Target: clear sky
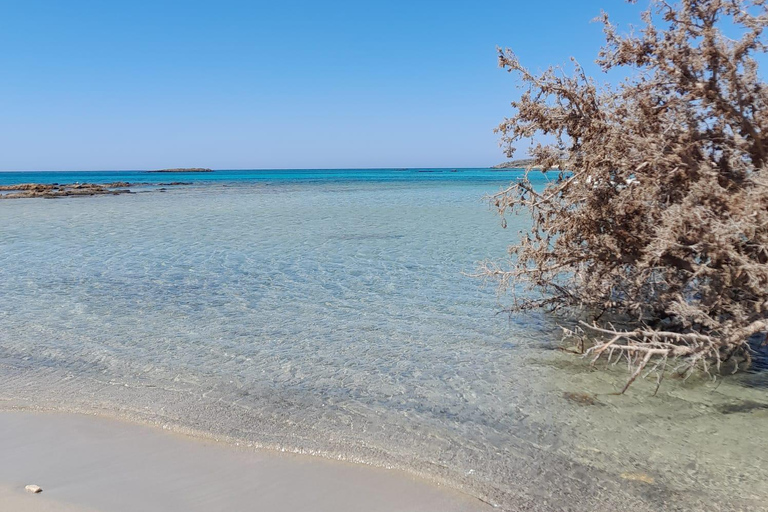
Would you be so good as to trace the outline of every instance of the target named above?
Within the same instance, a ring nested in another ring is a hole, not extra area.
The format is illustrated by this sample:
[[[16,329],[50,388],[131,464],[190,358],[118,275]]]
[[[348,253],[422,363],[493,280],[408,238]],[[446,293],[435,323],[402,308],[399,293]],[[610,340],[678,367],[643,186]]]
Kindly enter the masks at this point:
[[[604,8],[621,23],[636,21],[639,7],[626,5],[623,0],[379,1],[139,0],[0,0],[0,170],[63,170],[140,169],[191,166],[224,169],[398,167],[465,167],[493,165],[505,159],[493,129],[511,110],[508,103],[518,93],[512,76],[497,68],[495,46],[510,46],[533,70],[566,61],[571,54],[587,65],[592,62],[602,41],[601,25],[589,22]]]

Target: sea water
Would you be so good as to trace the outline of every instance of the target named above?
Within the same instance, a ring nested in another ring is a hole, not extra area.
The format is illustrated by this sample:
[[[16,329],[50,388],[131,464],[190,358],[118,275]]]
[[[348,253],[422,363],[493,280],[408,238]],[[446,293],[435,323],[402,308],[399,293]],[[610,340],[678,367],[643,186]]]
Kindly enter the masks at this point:
[[[506,299],[473,274],[478,261],[504,257],[507,246],[531,223],[524,213],[510,217],[507,229],[483,199],[521,176],[521,172],[477,169],[403,169],[397,170],[227,171],[199,174],[150,174],[138,171],[86,173],[0,173],[0,184],[132,181],[134,195],[3,200],[0,208],[0,405],[110,414],[246,444],[404,469],[455,487],[507,509],[565,509],[762,508],[768,503],[768,399],[764,377],[757,375],[715,380],[667,378],[654,396],[655,382],[639,382],[624,396],[612,395],[624,384],[625,368],[591,371],[586,360],[559,350],[559,320],[544,313],[500,314]],[[192,183],[158,191],[158,183],[174,181]],[[575,401],[570,393],[590,394],[595,400]]]

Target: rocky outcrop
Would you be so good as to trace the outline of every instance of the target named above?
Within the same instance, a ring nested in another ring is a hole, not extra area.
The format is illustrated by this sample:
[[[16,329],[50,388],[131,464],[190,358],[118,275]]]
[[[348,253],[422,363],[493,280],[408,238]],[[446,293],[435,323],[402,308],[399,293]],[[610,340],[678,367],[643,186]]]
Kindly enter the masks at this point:
[[[27,183],[10,185],[0,185],[0,199],[33,198],[39,197],[46,198],[53,198],[73,196],[116,195],[134,193],[128,188],[157,186],[161,187],[191,185],[192,182],[175,181],[166,183],[154,183],[146,182],[132,183],[120,181],[101,184],[85,183],[63,184],[56,183],[50,184]],[[165,188],[160,188],[159,191],[165,191]]]
[[[131,193],[127,188],[119,188],[131,186],[126,182],[114,182],[116,183],[102,184],[79,183],[71,184],[39,184],[31,183],[12,185],[0,186],[0,191],[11,191],[10,193],[0,194],[0,199],[31,198],[39,197],[46,198],[53,198],[71,196],[116,195],[120,194]]]

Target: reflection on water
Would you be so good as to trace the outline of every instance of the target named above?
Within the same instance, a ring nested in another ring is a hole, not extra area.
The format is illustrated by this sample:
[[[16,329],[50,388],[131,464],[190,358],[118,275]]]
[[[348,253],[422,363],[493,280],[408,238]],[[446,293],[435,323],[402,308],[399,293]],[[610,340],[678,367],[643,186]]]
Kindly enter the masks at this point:
[[[763,509],[768,498],[768,397],[761,372],[725,380],[667,378],[656,397],[653,383],[637,383],[626,396],[613,395],[627,377],[622,368],[590,372],[586,361],[552,349],[560,334],[554,320],[538,313],[510,319],[499,314],[495,291],[462,274],[487,256],[501,255],[526,219],[513,219],[505,232],[480,197],[499,188],[509,176],[484,179],[272,181],[265,185],[204,184],[157,193],[58,201],[18,200],[0,203],[0,368],[5,381],[0,396],[14,404],[104,412],[182,427],[265,445],[406,468],[449,483],[508,509],[717,509]]]

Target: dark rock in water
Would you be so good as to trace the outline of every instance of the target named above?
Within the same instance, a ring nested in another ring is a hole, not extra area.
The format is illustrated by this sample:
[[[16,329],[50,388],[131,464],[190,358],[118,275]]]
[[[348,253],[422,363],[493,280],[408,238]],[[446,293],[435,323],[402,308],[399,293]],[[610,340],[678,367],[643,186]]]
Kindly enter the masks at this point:
[[[564,392],[563,397],[568,400],[583,406],[590,405],[596,405],[600,404],[594,396],[585,393],[573,392]]]
[[[744,372],[740,372],[732,377],[742,385],[749,387],[756,388],[768,389],[768,341],[765,334],[759,334],[749,338],[749,345],[751,352],[751,365]]]
[[[0,191],[9,191],[13,193],[0,194],[0,199],[32,198],[39,197],[50,199],[61,197],[76,196],[111,195],[132,194],[131,190],[124,187],[132,187],[138,184],[123,181],[101,184],[85,183],[63,184],[44,184],[28,183],[0,186]],[[167,186],[189,185],[193,182],[180,182],[175,182],[159,184]],[[149,185],[149,183],[140,183],[137,185]]]
[[[718,411],[724,414],[747,413],[751,412],[755,410],[768,409],[768,404],[748,400],[737,403],[721,405],[717,407]]]
[[[146,171],[152,173],[192,173],[213,172],[213,169],[203,168],[173,168],[171,169],[162,169],[160,170]]]
[[[0,199],[33,198],[40,197],[48,199],[60,197],[74,196],[113,195],[132,193],[127,189],[120,189],[114,190],[108,185],[81,183],[59,185],[51,184],[40,184],[29,183],[23,184],[0,186],[0,190],[5,191],[15,191],[15,193],[5,194],[0,195]]]
[[[752,351],[752,371],[768,371],[768,340],[765,333],[761,333],[753,336],[749,339],[749,345]]]
[[[191,185],[194,183],[190,182],[186,182],[174,181],[175,182],[162,183],[158,183],[159,186],[176,186],[187,185]]]

